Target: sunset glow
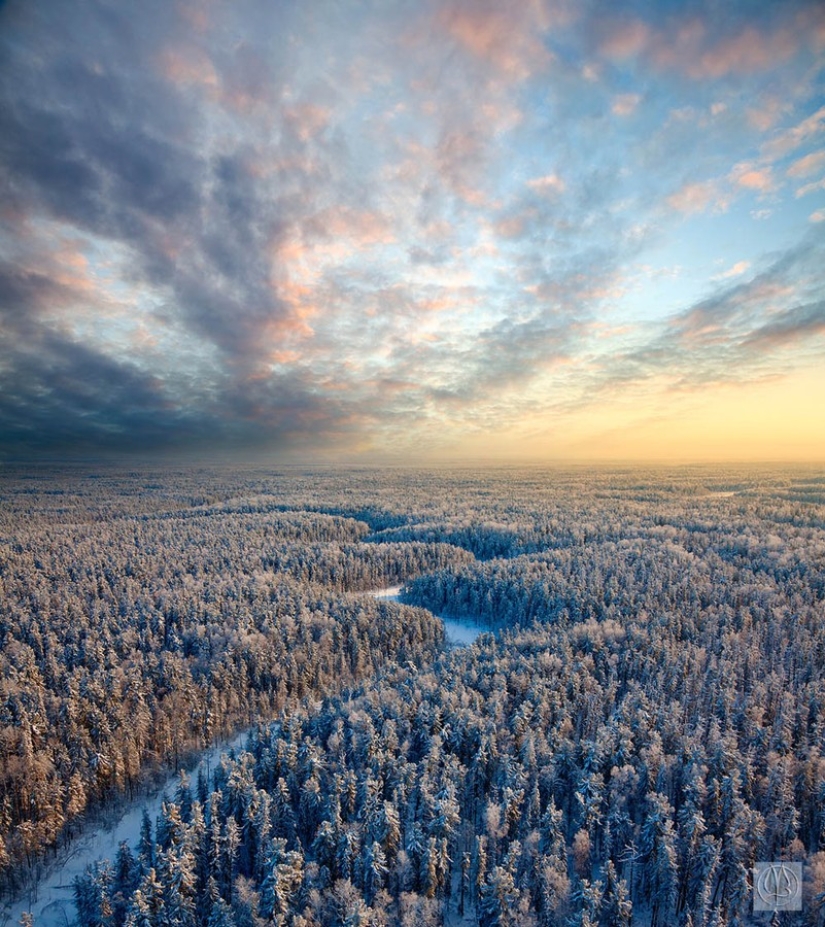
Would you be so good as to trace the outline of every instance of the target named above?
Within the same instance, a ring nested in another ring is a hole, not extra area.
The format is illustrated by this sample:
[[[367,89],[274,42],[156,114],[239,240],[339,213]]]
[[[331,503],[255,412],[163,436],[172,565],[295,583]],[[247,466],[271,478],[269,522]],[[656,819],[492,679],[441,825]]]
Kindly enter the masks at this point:
[[[68,4],[9,2],[0,9],[0,456],[166,452],[259,455],[345,461],[556,460],[824,460],[825,447],[825,8],[819,2],[608,4],[562,0],[389,2]]]

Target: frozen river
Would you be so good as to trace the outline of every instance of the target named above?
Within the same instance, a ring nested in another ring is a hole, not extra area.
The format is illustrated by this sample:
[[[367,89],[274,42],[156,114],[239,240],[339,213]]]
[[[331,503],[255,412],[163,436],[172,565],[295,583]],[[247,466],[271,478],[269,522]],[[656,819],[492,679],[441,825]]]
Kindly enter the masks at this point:
[[[133,851],[139,839],[142,817],[145,809],[154,824],[160,812],[163,800],[172,797],[179,783],[179,774],[174,774],[161,786],[144,797],[130,802],[125,799],[120,809],[108,810],[105,822],[89,823],[77,837],[59,851],[57,859],[47,865],[35,889],[11,905],[0,906],[0,927],[18,927],[23,912],[32,912],[34,927],[67,927],[75,922],[73,887],[74,879],[85,871],[87,865],[103,858],[113,861],[121,843],[126,842]],[[246,730],[227,742],[212,747],[185,769],[194,783],[201,769],[207,774],[218,764],[221,754],[242,747],[250,731]]]
[[[445,626],[445,635],[448,642],[455,646],[466,646],[472,643],[482,633],[490,630],[470,619],[456,619],[439,615],[438,616]],[[371,595],[377,598],[389,599],[400,602],[401,585],[371,591]]]
[[[74,922],[73,882],[76,877],[83,874],[87,865],[103,858],[113,861],[121,843],[126,842],[133,851],[138,841],[144,809],[154,823],[160,813],[162,801],[175,793],[180,776],[174,775],[161,787],[144,797],[123,804],[120,811],[110,811],[104,822],[90,823],[70,844],[59,851],[57,859],[46,866],[35,890],[13,903],[0,905],[0,927],[17,927],[24,912],[31,911],[35,927],[66,927]],[[439,616],[443,622],[447,641],[454,646],[467,646],[487,629],[469,619],[460,620]],[[186,770],[194,782],[201,768],[207,773],[218,763],[222,753],[242,747],[248,735],[245,730],[228,742],[209,749]],[[377,598],[400,600],[401,585],[370,591]]]

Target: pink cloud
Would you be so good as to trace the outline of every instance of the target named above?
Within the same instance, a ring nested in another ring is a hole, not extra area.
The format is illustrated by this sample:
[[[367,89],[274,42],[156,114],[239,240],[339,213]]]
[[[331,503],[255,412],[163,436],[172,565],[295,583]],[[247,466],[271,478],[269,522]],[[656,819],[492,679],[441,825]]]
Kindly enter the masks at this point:
[[[709,24],[695,16],[670,22],[666,28],[655,29],[640,19],[614,24],[599,44],[600,52],[609,59],[618,60],[644,56],[659,70],[672,70],[696,80],[716,79],[730,75],[745,75],[772,70],[787,61],[805,47],[818,51],[825,47],[825,8],[814,8],[800,12],[773,29],[760,29],[749,24],[735,34],[719,37],[718,30],[709,28]]]
[[[527,217],[524,213],[520,215],[503,218],[494,223],[494,227],[495,233],[500,237],[506,239],[514,239],[518,238],[523,234]]]
[[[401,161],[388,166],[384,173],[388,181],[418,190],[431,183],[435,174],[443,185],[456,196],[473,206],[484,206],[487,202],[487,195],[483,187],[490,140],[488,134],[495,123],[485,122],[486,129],[482,131],[473,124],[457,121],[446,127],[435,146],[431,147],[414,140],[404,140],[403,145],[405,156]]]
[[[790,165],[787,171],[788,176],[793,177],[808,177],[825,167],[825,148],[799,158]]]
[[[536,3],[526,3],[502,9],[496,3],[452,3],[442,10],[437,19],[438,25],[462,48],[476,58],[488,63],[499,74],[513,81],[523,80],[536,71],[542,70],[553,60],[551,55],[537,37],[543,26],[543,13],[541,5]]]
[[[285,112],[285,120],[300,141],[306,142],[319,135],[328,125],[332,114],[329,108],[315,104],[303,103],[288,108]]]
[[[314,329],[306,321],[319,313],[316,306],[307,304],[290,304],[288,312],[282,316],[268,318],[261,322],[257,329],[256,336],[261,344],[271,343],[279,346],[271,351],[268,356],[274,359],[287,349],[283,346],[285,341],[302,341],[314,337],[315,333]]]
[[[167,48],[160,55],[160,70],[166,80],[179,86],[197,86],[212,91],[217,91],[219,84],[218,75],[211,60],[202,50],[192,46],[187,47]]]
[[[211,24],[204,5],[187,2],[179,2],[177,5],[181,18],[192,28],[198,33],[203,34],[209,31]]]
[[[583,66],[581,73],[584,79],[589,82],[593,83],[599,80],[601,72],[601,69],[596,64],[588,63]]]
[[[221,101],[223,105],[237,113],[247,115],[257,110],[259,114],[271,120],[271,105],[279,92],[278,85],[273,79],[271,60],[247,42],[241,42],[234,46],[231,61],[221,70],[222,84]]]
[[[315,213],[294,228],[291,234],[272,242],[271,255],[270,285],[287,311],[283,316],[267,321],[267,336],[297,339],[311,338],[315,333],[308,321],[319,314],[319,308],[328,297],[329,272],[368,248],[394,241],[395,237],[390,221],[380,213],[343,206],[334,206]]]
[[[555,174],[550,174],[540,177],[531,179],[527,181],[527,186],[534,191],[544,194],[553,194],[562,193],[566,187],[564,181]]]
[[[770,129],[785,115],[792,111],[792,106],[788,101],[775,98],[771,98],[762,101],[759,107],[747,109],[747,118],[749,123],[760,131],[764,132]]]
[[[611,108],[612,114],[622,117],[628,116],[635,112],[641,99],[641,95],[633,93],[626,93],[616,97]]]
[[[722,273],[718,275],[716,279],[730,279],[741,275],[747,271],[751,266],[749,261],[745,260],[741,260]]]
[[[339,204],[317,212],[303,223],[304,240],[310,243],[304,246],[291,245],[295,252],[293,256],[302,259],[316,251],[320,242],[332,242],[341,247],[340,254],[348,254],[354,249],[395,242],[395,235],[391,222],[386,216],[376,211],[362,210]],[[324,248],[325,255],[328,249]]]
[[[485,202],[485,195],[476,182],[480,177],[486,156],[487,136],[472,126],[462,129],[455,127],[442,136],[436,149],[436,168],[444,183],[458,196],[471,205],[482,206]]]
[[[597,339],[604,340],[612,340],[627,334],[631,334],[636,330],[637,326],[631,324],[621,325],[614,325],[603,322],[594,322],[589,325],[589,330]]]
[[[730,176],[732,182],[743,188],[756,191],[763,194],[773,191],[776,185],[770,168],[760,168],[746,164],[736,165]]]
[[[693,66],[701,55],[707,32],[705,25],[698,17],[674,23],[672,28],[652,32],[645,53],[660,70],[675,70],[682,73],[690,73],[688,69]]]
[[[157,67],[163,78],[181,89],[194,89],[204,94],[206,98],[236,113],[248,114],[257,108],[261,114],[270,110],[275,86],[272,77],[269,62],[245,43],[240,43],[234,50],[231,60],[216,63],[203,49],[193,44],[166,47],[157,57]]]
[[[731,74],[749,74],[771,69],[792,57],[798,50],[800,37],[789,30],[781,30],[766,35],[752,27],[747,27],[742,33],[729,39],[719,41],[696,60],[682,60],[680,64],[689,76],[698,79],[718,78]]]
[[[825,129],[825,105],[807,117],[795,126],[783,131],[765,143],[762,147],[762,151],[768,160],[776,160],[790,153]]]
[[[695,214],[703,212],[713,206],[716,211],[726,211],[729,201],[721,192],[714,181],[704,181],[685,184],[677,191],[667,198],[667,203],[672,209],[685,214]]]
[[[459,301],[456,297],[450,295],[446,295],[423,300],[417,303],[418,308],[426,313],[455,312]]]
[[[280,365],[286,365],[293,364],[299,360],[300,360],[301,356],[297,351],[291,350],[276,350],[269,355],[271,361]]]
[[[619,25],[604,38],[600,46],[600,52],[609,58],[619,60],[637,56],[647,48],[651,38],[651,29],[642,20],[634,20]]]
[[[795,198],[800,198],[809,194],[817,192],[821,190],[825,190],[825,178],[820,179],[820,180],[810,183],[804,185],[798,189],[795,194]]]

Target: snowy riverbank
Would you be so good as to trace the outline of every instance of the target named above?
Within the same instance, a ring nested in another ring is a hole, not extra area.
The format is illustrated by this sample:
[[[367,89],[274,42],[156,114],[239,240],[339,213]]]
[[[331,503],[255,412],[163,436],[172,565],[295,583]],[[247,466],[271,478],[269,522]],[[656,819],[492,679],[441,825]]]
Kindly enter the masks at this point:
[[[83,874],[87,866],[103,858],[114,860],[121,843],[126,842],[132,850],[137,844],[144,811],[155,821],[160,813],[163,800],[172,796],[178,786],[179,773],[169,777],[165,783],[145,796],[122,804],[119,810],[110,811],[100,822],[88,824],[73,840],[60,850],[56,859],[46,866],[36,885],[13,903],[4,903],[0,909],[0,927],[17,927],[23,914],[30,911],[35,927],[67,927],[75,922],[73,887],[75,878]],[[186,768],[187,773],[194,782],[201,770],[208,774],[218,763],[222,754],[243,747],[250,730],[244,730],[229,741],[212,747]],[[452,646],[467,646],[487,629],[469,619],[461,620],[438,616],[444,623],[446,639]],[[401,585],[369,591],[370,595],[380,599],[400,600]]]
[[[180,777],[179,773],[169,777],[165,783],[144,797],[123,804],[119,813],[116,809],[108,813],[106,821],[86,827],[77,837],[61,849],[56,860],[46,867],[36,886],[15,902],[0,907],[0,927],[18,927],[22,913],[31,912],[35,927],[65,927],[74,923],[75,915],[73,888],[75,878],[83,873],[88,865],[102,858],[114,860],[121,842],[126,842],[132,850],[138,842],[144,809],[154,823],[160,813],[162,802],[172,797],[178,785]],[[228,741],[214,746],[185,768],[193,783],[201,770],[208,775],[219,762],[222,754],[243,747],[250,730],[245,730]]]

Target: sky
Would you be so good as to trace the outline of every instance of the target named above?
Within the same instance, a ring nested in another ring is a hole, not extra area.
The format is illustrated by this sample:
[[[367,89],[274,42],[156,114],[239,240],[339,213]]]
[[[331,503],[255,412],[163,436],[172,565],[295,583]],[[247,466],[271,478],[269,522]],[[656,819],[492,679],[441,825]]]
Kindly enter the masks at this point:
[[[11,1],[0,7],[0,457],[190,454],[318,461],[825,460],[825,4],[795,0],[621,3],[598,0],[237,0]]]

